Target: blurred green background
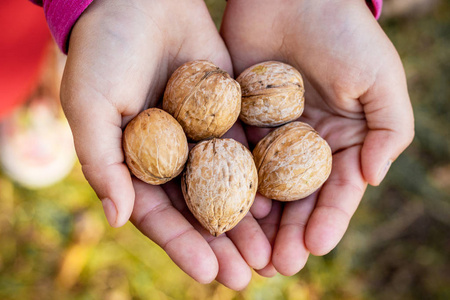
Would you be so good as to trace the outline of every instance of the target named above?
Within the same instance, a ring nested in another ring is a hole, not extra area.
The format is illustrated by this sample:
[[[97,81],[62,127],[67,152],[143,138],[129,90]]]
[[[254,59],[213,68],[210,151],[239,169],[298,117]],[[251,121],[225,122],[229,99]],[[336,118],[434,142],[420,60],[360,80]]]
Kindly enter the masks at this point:
[[[205,285],[198,284],[177,268],[160,248],[147,239],[130,224],[118,229],[108,227],[99,201],[85,181],[78,164],[64,181],[50,187],[34,191],[25,189],[10,180],[0,170],[0,299],[292,299],[450,299],[450,20],[450,0],[427,0],[423,1],[401,0],[386,0],[384,13],[380,23],[399,51],[405,67],[416,118],[416,136],[414,142],[393,165],[387,177],[380,187],[369,188],[343,239],[336,249],[324,257],[311,257],[303,271],[292,277],[276,276],[267,280],[255,274],[248,288],[241,292],[234,292],[216,283]],[[219,25],[225,1],[208,0],[208,4],[215,22]]]

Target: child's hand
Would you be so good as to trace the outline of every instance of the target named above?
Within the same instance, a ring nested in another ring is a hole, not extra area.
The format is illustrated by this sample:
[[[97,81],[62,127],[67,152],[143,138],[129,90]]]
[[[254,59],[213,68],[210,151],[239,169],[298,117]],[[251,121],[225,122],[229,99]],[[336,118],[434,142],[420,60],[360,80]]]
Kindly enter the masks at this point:
[[[182,63],[197,59],[207,59],[231,73],[232,69],[229,54],[210,17],[202,0],[165,1],[95,0],[75,24],[71,35],[67,63],[64,75],[61,94],[63,107],[72,129],[78,156],[85,176],[102,201],[108,221],[113,227],[122,226],[130,218],[139,230],[162,247],[179,267],[199,282],[205,283],[216,279],[232,289],[243,289],[251,278],[251,267],[258,269],[267,265],[270,259],[271,247],[259,225],[250,213],[234,230],[217,238],[211,236],[199,226],[187,209],[180,191],[179,184],[172,182],[162,186],[151,186],[132,178],[125,164],[122,149],[122,129],[132,118],[145,108],[157,106],[169,76]],[[242,127],[236,126],[228,134],[246,144]],[[258,214],[258,200],[252,212]]]
[[[367,183],[374,185],[380,184],[390,165],[411,142],[414,134],[413,116],[402,65],[396,50],[370,13],[363,0],[341,1],[313,0],[287,1],[255,0],[229,0],[222,27],[222,33],[232,58],[234,69],[237,75],[251,65],[262,61],[273,60],[283,61],[299,69],[305,80],[305,110],[301,120],[311,124],[329,143],[333,152],[333,170],[327,182],[318,192],[303,200],[285,204],[282,211],[280,204],[275,201],[271,214],[260,223],[274,244],[271,264],[260,273],[269,277],[277,271],[285,275],[291,275],[303,268],[309,254],[324,255],[333,249],[341,239],[364,193]],[[250,142],[254,143],[267,133],[267,129],[248,128],[246,132]]]

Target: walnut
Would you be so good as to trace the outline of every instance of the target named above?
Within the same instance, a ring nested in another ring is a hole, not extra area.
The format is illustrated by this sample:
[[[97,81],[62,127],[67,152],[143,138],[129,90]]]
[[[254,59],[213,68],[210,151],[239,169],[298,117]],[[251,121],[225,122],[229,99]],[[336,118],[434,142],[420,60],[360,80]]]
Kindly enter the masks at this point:
[[[259,183],[258,192],[269,198],[282,201],[291,201],[304,198],[316,191],[327,179],[331,171],[332,163],[332,155],[330,147],[327,143],[312,127],[305,123],[299,122],[292,122],[281,127],[273,131],[263,138],[256,146],[253,151],[258,172]]]
[[[251,152],[240,143],[232,139],[215,139],[201,142],[191,149],[186,169],[182,177],[182,191],[188,207],[199,222],[215,236],[231,229],[247,214],[254,200],[258,184],[257,172]]]
[[[251,66],[242,72],[237,79],[242,88],[242,103],[241,112],[239,118],[246,124],[262,127],[272,127],[284,124],[298,118],[302,114],[304,107],[304,83],[301,75],[296,69],[289,65],[280,62],[272,61],[268,61]]]
[[[123,136],[123,147],[125,154],[127,164],[130,170],[136,177],[145,182],[155,185],[163,184],[180,174],[183,169],[188,157],[188,146],[187,139],[180,124],[169,114],[162,110],[157,108],[151,108],[142,112],[130,121],[126,127]]]
[[[186,63],[181,66],[174,72],[169,80],[164,94],[163,103],[163,109],[170,113],[180,123],[189,139],[193,141],[198,141],[215,137],[220,137],[231,128],[238,118],[241,107],[241,92],[239,84],[226,72],[208,61],[194,61]]]

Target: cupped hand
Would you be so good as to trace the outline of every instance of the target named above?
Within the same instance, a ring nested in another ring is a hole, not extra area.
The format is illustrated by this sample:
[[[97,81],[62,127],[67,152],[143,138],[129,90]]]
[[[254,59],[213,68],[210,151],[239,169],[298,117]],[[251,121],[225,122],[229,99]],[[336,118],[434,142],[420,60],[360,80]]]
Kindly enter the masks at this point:
[[[122,131],[125,125],[141,111],[149,107],[158,106],[166,83],[172,72],[184,62],[199,59],[207,59],[232,74],[231,61],[228,52],[211,19],[203,0],[170,1],[118,0],[95,0],[77,21],[71,34],[67,61],[61,89],[61,99],[64,111],[72,129],[76,148],[84,175],[101,200],[109,223],[115,227],[122,226],[129,218],[141,232],[162,247],[177,265],[196,280],[205,283],[216,279],[232,289],[243,289],[251,279],[251,268],[259,269],[265,266],[270,259],[271,247],[259,225],[250,212],[235,229],[215,239],[199,226],[186,207],[177,180],[162,186],[151,186],[131,177],[125,164],[122,148]],[[227,135],[246,143],[242,127],[235,126]],[[253,210],[258,214],[258,204]]]
[[[305,199],[282,205],[275,201],[271,213],[259,222],[273,244],[272,262],[259,273],[268,277],[277,271],[285,275],[297,273],[305,264],[309,254],[324,255],[336,246],[344,234],[351,218],[358,206],[368,183],[375,186],[380,184],[391,164],[411,142],[414,134],[413,114],[408,94],[404,70],[396,50],[371,14],[363,0],[342,1],[314,0],[288,1],[254,0],[229,0],[222,25],[221,32],[232,58],[234,70],[237,75],[249,66],[262,61],[275,60],[289,63],[301,72],[305,81],[305,110],[300,120],[311,124],[330,144],[333,154],[333,168],[330,177],[320,190]],[[268,129],[250,128],[246,129],[247,139],[254,144],[267,133]]]

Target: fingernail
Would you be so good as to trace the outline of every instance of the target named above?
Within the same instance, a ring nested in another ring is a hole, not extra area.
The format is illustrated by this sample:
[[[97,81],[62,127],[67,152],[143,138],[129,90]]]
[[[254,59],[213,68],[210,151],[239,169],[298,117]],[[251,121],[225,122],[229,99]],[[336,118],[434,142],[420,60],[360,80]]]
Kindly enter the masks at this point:
[[[116,222],[117,214],[117,210],[115,205],[112,200],[108,199],[110,198],[106,198],[102,200],[102,204],[104,211],[105,214],[109,224],[114,227]]]
[[[381,183],[384,179],[389,169],[392,164],[393,161],[392,160],[388,160],[388,161],[382,169],[380,170],[378,178],[379,178],[379,182]]]

